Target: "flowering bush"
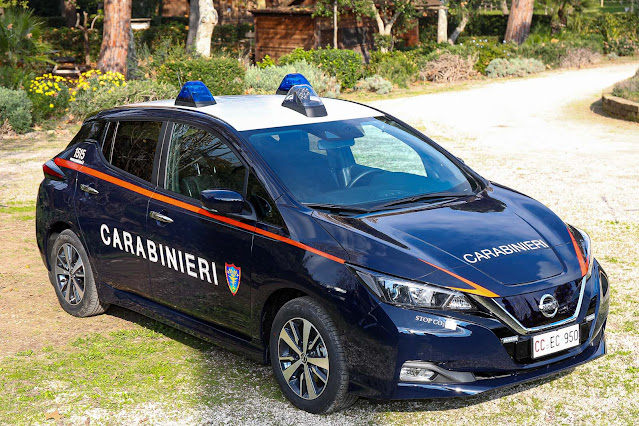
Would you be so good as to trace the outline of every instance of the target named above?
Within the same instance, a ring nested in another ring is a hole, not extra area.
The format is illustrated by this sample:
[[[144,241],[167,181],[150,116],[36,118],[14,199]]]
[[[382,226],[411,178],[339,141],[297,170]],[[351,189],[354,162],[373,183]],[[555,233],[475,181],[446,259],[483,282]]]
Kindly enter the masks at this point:
[[[67,109],[71,97],[69,87],[69,79],[51,74],[45,74],[32,80],[29,85],[27,93],[32,102],[33,106],[32,114],[34,121],[38,122],[52,117],[62,115]]]
[[[604,42],[604,48],[606,52],[618,54],[616,55],[620,56],[631,56],[639,52],[639,41],[637,38],[626,36],[622,36],[617,38],[609,40],[608,42]]]
[[[108,91],[108,93],[111,93],[119,87],[127,85],[124,75],[118,72],[110,72],[103,73],[99,70],[91,70],[81,74],[75,87],[70,90],[71,97],[70,100],[72,102],[76,101],[77,93],[84,92],[95,92],[99,89]]]

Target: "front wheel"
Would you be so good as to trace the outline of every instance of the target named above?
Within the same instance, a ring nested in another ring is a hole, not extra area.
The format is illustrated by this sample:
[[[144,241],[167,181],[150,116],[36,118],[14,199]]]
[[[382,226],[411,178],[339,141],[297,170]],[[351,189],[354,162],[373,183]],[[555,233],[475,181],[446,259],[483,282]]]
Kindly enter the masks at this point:
[[[86,250],[77,235],[72,230],[64,230],[56,239],[50,251],[50,279],[55,289],[61,307],[69,314],[79,317],[86,317],[101,314],[109,307],[100,301],[91,267]]]
[[[273,371],[283,393],[296,407],[312,413],[325,414],[349,407],[357,400],[356,396],[348,394],[348,372],[344,353],[339,334],[332,320],[323,306],[310,297],[302,297],[288,302],[278,312],[274,320],[270,337],[270,355]]]

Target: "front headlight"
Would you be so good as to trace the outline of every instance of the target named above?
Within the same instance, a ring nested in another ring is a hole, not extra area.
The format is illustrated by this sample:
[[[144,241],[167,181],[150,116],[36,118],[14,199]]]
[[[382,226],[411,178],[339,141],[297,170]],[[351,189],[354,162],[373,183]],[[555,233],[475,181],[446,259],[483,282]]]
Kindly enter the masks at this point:
[[[433,309],[441,309],[466,311],[475,310],[469,299],[463,293],[433,285],[408,281],[356,269],[355,271],[358,275],[374,293],[387,303],[400,306],[419,307]]]
[[[591,240],[588,234],[584,231],[571,225],[568,225],[569,230],[573,236],[575,242],[581,251],[583,258],[586,263],[586,271],[585,276],[587,280],[591,276],[593,269],[594,262],[593,261],[593,252],[591,244]]]

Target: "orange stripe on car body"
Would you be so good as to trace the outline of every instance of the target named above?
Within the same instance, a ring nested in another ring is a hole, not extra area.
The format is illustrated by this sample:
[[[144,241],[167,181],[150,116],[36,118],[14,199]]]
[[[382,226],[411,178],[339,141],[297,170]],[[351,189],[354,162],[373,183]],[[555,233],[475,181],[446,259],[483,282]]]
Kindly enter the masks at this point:
[[[54,161],[57,165],[69,168],[105,181],[164,203],[175,206],[235,227],[256,233],[263,236],[297,247],[341,264],[345,264],[345,260],[288,238],[263,230],[236,220],[214,214],[200,207],[154,192],[83,165],[65,159],[57,158]]]
[[[488,297],[492,298],[499,297],[497,294],[475,283],[452,272],[438,266],[430,263],[422,259],[418,259],[423,262],[439,270],[460,280],[465,283],[474,288],[474,290],[447,286],[448,288],[456,290],[467,293]]]
[[[586,275],[588,271],[588,263],[586,259],[584,259],[583,255],[580,248],[575,239],[571,231],[567,228],[569,234],[578,259],[582,276],[582,277]]]

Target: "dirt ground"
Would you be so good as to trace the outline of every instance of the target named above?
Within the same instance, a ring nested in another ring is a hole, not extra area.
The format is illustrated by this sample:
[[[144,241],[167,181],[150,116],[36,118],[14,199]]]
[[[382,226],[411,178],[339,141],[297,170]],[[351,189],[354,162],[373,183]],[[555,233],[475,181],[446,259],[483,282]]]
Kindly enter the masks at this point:
[[[43,177],[42,164],[63,149],[73,137],[78,126],[65,128],[0,139],[0,338],[0,357],[27,350],[37,350],[45,346],[65,344],[81,335],[97,332],[123,329],[132,326],[130,322],[118,316],[127,317],[128,313],[122,310],[116,312],[120,316],[108,315],[83,320],[70,316],[61,310],[50,283],[35,243],[34,209],[38,186]]]
[[[575,423],[604,421],[612,423],[632,423],[639,418],[639,403],[636,397],[639,390],[639,297],[635,290],[639,275],[639,125],[602,116],[598,100],[604,89],[636,72],[639,62],[577,71],[552,72],[535,78],[501,81],[468,90],[375,102],[377,106],[420,128],[488,179],[510,186],[543,202],[568,222],[589,232],[593,238],[595,254],[610,276],[612,303],[607,332],[609,356],[583,367],[554,381],[499,394],[472,404],[417,402],[382,404],[359,402],[349,416],[347,422],[378,423],[474,423],[473,418],[485,423],[500,421],[494,414],[500,411],[517,423]],[[42,178],[41,165],[65,147],[77,129],[77,124],[0,140],[0,358],[24,351],[64,345],[83,335],[138,327],[139,317],[120,309],[90,319],[78,319],[64,313],[58,304],[35,244],[34,210],[37,187]],[[298,411],[291,412],[287,405],[259,395],[249,407],[239,406],[225,414],[266,412],[286,423],[296,423],[302,420],[314,425],[318,420]],[[221,420],[216,411],[205,407],[197,413],[188,413],[189,418],[215,423]],[[518,418],[515,407],[539,408],[539,418]],[[324,418],[322,422],[340,424],[347,418],[338,415]],[[119,412],[117,417],[124,422],[130,414]],[[162,419],[162,408],[155,408],[158,419]]]

